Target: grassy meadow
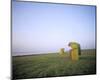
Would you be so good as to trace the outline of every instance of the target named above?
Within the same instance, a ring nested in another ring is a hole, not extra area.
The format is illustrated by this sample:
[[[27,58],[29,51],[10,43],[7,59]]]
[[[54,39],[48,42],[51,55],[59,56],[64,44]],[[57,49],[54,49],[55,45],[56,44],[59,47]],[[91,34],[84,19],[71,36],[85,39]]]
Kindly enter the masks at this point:
[[[47,54],[29,55],[25,56],[13,56],[12,59],[12,66],[13,78],[16,79],[21,79],[34,78],[49,77],[65,76],[81,75],[94,74],[96,74],[96,52],[94,51],[97,51],[92,49],[90,50],[82,50],[81,53],[83,53],[79,56],[79,60],[77,61],[72,61],[69,56],[69,54],[64,55],[66,56],[61,56],[57,53]]]

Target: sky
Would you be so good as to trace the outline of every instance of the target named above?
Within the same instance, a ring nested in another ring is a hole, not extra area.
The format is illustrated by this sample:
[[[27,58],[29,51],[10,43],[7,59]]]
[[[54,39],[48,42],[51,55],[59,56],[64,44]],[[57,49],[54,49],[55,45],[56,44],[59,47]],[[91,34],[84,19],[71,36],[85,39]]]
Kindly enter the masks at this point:
[[[13,1],[12,4],[12,51],[13,55],[24,55],[33,54],[44,53],[55,52],[59,52],[60,48],[65,48],[65,51],[69,50],[68,43],[71,42],[78,42],[81,46],[82,49],[95,49],[95,34],[96,24],[95,20],[96,10],[95,6],[89,6],[77,5],[59,4],[44,3],[28,2],[19,2]]]

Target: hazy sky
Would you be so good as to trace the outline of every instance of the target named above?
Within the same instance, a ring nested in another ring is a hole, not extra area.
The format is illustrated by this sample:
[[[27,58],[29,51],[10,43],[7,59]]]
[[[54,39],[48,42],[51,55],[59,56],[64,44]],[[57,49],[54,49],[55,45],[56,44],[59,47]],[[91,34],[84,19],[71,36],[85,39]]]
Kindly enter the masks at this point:
[[[42,3],[26,2],[17,2],[13,1],[12,6],[12,51],[14,55],[15,53],[13,52],[31,52],[36,53],[51,52],[55,52],[59,51],[60,48],[66,48],[67,51],[68,49],[68,43],[72,41],[76,41],[76,42],[80,43],[82,49],[88,49],[95,48],[95,6],[85,6],[73,5],[55,4]],[[17,53],[17,55],[20,55],[20,53]]]

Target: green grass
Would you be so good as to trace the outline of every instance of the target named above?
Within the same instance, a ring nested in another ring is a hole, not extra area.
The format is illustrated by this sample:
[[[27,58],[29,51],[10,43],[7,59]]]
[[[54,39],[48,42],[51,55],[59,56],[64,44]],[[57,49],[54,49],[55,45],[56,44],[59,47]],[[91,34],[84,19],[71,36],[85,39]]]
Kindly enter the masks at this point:
[[[65,76],[80,75],[92,74],[96,74],[96,59],[95,50],[84,50],[83,49],[82,54],[79,59],[78,61],[73,61],[70,59],[68,54],[66,55],[64,56],[66,57],[61,57],[58,53],[50,54],[37,55],[25,56],[13,57],[13,61],[12,59],[13,65],[13,78],[15,79],[19,79],[34,78],[48,77],[61,76]]]

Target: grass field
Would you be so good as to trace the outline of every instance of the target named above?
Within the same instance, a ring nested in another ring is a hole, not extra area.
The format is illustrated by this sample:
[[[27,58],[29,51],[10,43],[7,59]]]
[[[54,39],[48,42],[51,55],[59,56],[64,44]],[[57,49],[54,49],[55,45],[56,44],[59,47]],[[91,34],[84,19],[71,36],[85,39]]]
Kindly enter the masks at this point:
[[[46,54],[25,56],[13,56],[12,59],[13,67],[12,65],[13,69],[12,67],[13,71],[12,69],[13,73],[13,78],[16,79],[20,79],[35,78],[48,77],[61,76],[65,76],[80,75],[95,74],[96,74],[96,59],[95,50],[82,50],[81,53],[82,51],[82,55],[80,56],[78,61],[73,61],[70,59],[68,54],[63,57],[61,57],[58,53],[52,54]]]

